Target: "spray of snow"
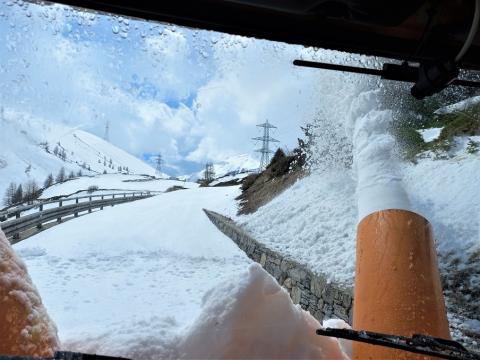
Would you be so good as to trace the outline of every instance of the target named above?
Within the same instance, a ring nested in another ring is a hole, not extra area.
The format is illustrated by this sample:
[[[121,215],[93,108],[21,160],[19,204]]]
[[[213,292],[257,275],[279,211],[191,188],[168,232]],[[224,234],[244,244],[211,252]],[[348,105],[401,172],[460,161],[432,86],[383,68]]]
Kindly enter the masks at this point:
[[[392,119],[392,111],[384,110],[378,110],[377,91],[369,91],[361,93],[352,103],[350,114],[350,125],[349,129],[353,140],[354,168],[357,180],[358,214],[359,220],[370,214],[381,210],[392,209],[398,209],[411,210],[410,202],[402,184],[401,178],[396,167],[396,162],[393,156],[393,152],[395,141],[392,135],[388,132]]]
[[[348,359],[342,351],[337,340],[332,338],[317,336],[314,331],[321,326],[311,315],[292,303],[288,293],[278,285],[276,281],[257,264],[252,264],[247,272],[239,279],[221,284],[205,295],[203,303],[203,311],[189,330],[186,337],[179,344],[179,357],[203,359],[210,358],[235,358],[250,359],[254,358],[287,359],[314,358],[319,359]]]
[[[40,357],[51,356],[58,346],[57,330],[47,313],[42,303],[39,293],[32,283],[25,265],[16,255],[2,231],[0,230],[0,346],[0,353],[15,354],[27,354]]]

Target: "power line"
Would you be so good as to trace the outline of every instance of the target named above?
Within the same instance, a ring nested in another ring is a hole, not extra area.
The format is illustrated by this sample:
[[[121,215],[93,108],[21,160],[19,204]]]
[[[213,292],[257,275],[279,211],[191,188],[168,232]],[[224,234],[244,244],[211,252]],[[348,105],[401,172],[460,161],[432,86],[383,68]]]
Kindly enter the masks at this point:
[[[254,150],[261,153],[260,170],[264,170],[270,162],[270,154],[274,153],[270,148],[270,142],[277,143],[280,141],[275,139],[270,136],[270,129],[276,129],[277,127],[269,123],[267,118],[265,123],[260,124],[255,126],[263,128],[263,136],[261,137],[252,138],[253,140],[262,141],[262,148]]]

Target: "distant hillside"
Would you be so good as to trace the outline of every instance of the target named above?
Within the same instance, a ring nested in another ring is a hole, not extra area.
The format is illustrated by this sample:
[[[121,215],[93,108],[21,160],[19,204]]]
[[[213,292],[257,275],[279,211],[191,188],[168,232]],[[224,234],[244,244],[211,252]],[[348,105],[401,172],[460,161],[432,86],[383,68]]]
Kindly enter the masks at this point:
[[[94,135],[82,130],[70,128],[64,125],[43,119],[35,118],[27,114],[5,110],[0,111],[0,141],[2,148],[0,155],[0,198],[4,193],[6,188],[10,182],[23,183],[31,179],[35,180],[41,185],[50,172],[55,176],[61,167],[65,168],[67,174],[72,171],[76,173],[81,170],[83,174],[113,173],[122,172],[126,173],[154,175],[155,171],[151,166],[121,149]]]
[[[259,161],[253,158],[248,154],[241,154],[239,155],[231,156],[226,158],[222,161],[218,161],[213,163],[214,167],[215,177],[216,178],[224,177],[230,175],[235,175],[241,173],[252,172],[257,170],[259,166]],[[191,181],[195,181],[204,177],[204,170],[201,171],[190,175],[188,178]]]

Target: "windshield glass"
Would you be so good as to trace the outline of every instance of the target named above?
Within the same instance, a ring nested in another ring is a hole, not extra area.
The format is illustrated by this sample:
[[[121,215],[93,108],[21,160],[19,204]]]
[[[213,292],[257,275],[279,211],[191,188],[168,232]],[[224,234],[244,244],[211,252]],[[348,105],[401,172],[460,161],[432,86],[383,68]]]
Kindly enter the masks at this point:
[[[410,85],[371,76],[293,66],[293,60],[300,59],[380,69],[388,60],[189,28],[53,4],[0,0],[0,196],[0,226],[16,254],[24,261],[50,319],[50,334],[58,333],[60,350],[147,359],[204,354],[199,334],[210,331],[221,318],[220,333],[225,334],[242,316],[227,313],[229,301],[247,313],[255,303],[264,315],[274,306],[261,308],[267,290],[280,286],[317,322],[335,318],[352,325],[357,231],[360,221],[379,211],[399,209],[425,217],[432,228],[452,338],[477,352],[480,333],[480,92],[474,88],[452,87],[419,102],[410,95]],[[286,326],[278,318],[264,329]]]

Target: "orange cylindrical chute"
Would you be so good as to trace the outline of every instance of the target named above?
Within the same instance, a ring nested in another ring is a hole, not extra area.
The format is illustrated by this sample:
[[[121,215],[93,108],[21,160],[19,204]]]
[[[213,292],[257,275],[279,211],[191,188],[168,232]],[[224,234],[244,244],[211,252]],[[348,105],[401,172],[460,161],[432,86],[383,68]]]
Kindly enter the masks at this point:
[[[368,215],[358,224],[357,243],[356,274],[354,296],[354,308],[353,325],[354,329],[406,336],[417,334],[425,334],[446,339],[450,338],[448,323],[440,279],[431,226],[425,218],[413,212],[405,210],[381,210]],[[429,357],[367,344],[355,343],[353,347],[353,359],[425,359]]]
[[[59,344],[56,328],[50,319],[32,282],[22,261],[17,257],[1,229],[0,232],[0,355],[7,355],[41,357],[52,357]]]

